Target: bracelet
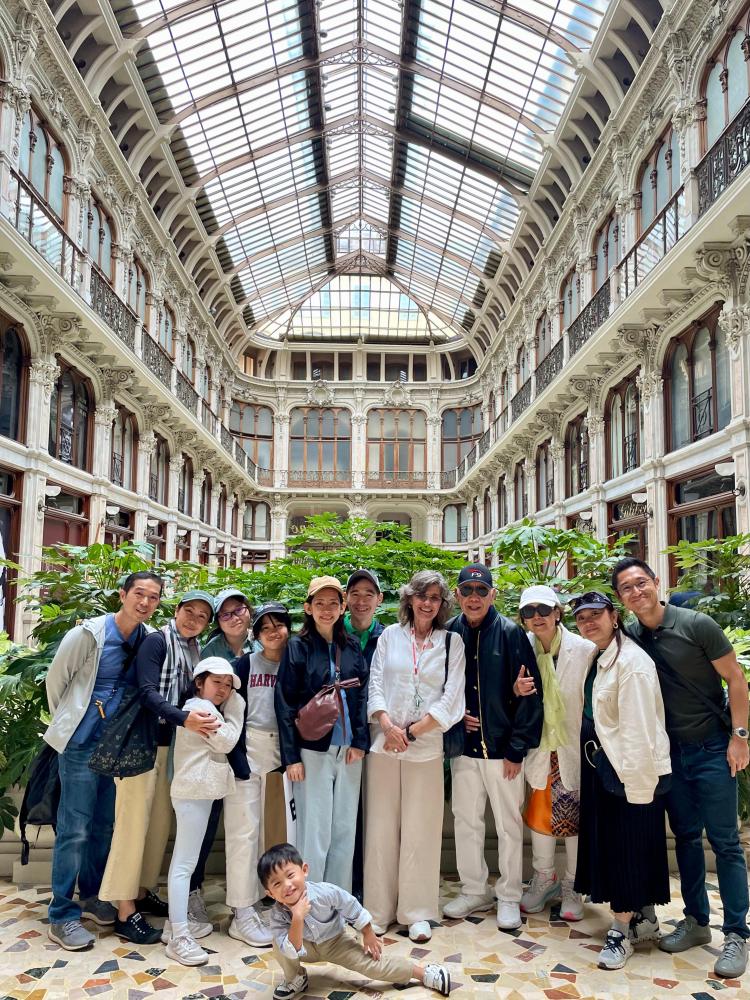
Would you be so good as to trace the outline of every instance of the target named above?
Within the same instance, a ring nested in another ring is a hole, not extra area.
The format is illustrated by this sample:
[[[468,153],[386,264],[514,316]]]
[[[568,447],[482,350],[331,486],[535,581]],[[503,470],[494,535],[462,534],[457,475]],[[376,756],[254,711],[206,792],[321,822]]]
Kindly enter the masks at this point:
[[[416,736],[412,734],[411,729],[411,724],[408,724],[405,730],[405,734],[408,742],[415,742],[417,738]]]

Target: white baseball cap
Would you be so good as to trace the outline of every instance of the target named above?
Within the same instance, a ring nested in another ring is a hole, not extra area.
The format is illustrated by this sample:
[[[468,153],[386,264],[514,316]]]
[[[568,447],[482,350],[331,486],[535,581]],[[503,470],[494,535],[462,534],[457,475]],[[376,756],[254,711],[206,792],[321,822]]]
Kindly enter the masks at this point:
[[[234,671],[231,664],[227,660],[222,657],[216,656],[210,656],[198,662],[194,669],[193,676],[194,680],[203,674],[208,673],[216,675],[227,675],[231,676],[234,689],[239,691],[240,685],[240,679]]]
[[[522,594],[519,603],[519,610],[526,606],[539,604],[551,607],[562,607],[562,602],[559,594],[551,587],[544,585],[535,585],[525,589]]]

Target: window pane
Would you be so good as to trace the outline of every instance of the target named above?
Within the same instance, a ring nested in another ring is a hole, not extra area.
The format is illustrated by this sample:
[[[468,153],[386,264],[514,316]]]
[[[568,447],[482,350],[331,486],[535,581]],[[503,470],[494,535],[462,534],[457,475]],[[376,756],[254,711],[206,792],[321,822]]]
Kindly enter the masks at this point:
[[[671,366],[671,442],[672,450],[676,450],[689,442],[692,436],[690,421],[690,405],[687,363],[687,349],[682,344],[676,349]]]

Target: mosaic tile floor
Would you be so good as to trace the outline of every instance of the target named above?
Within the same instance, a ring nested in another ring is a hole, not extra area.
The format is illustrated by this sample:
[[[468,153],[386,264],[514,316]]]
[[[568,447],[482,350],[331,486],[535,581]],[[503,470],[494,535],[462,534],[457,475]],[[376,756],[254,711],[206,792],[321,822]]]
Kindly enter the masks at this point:
[[[742,998],[750,1000],[750,972],[745,981],[716,981],[711,973],[720,940],[716,885],[711,885],[713,944],[672,957],[645,943],[622,971],[609,973],[597,969],[595,960],[608,922],[606,908],[588,905],[584,921],[570,926],[548,911],[528,918],[521,930],[512,933],[498,932],[493,914],[475,916],[463,921],[448,921],[436,928],[427,947],[414,948],[403,929],[393,928],[385,939],[386,946],[424,961],[443,961],[450,966],[457,1000],[602,1000],[646,1000],[664,997],[704,1000]],[[281,977],[268,951],[257,952],[225,935],[230,914],[222,904],[223,884],[216,880],[207,886],[206,895],[216,931],[201,944],[213,953],[209,966],[187,969],[167,959],[162,945],[131,949],[109,931],[90,924],[98,939],[92,951],[77,953],[66,952],[46,937],[46,909],[50,887],[17,887],[0,880],[0,1000],[84,1000],[100,996],[105,1000],[143,1000],[156,995],[162,1000],[223,1000],[270,1000],[272,988]],[[347,1000],[398,996],[398,990],[362,981],[356,974],[343,972],[334,979],[331,965],[310,966],[309,1000]],[[672,905],[659,909],[662,926],[673,924],[682,914],[674,882]],[[458,893],[456,881],[445,880],[442,887],[443,901]],[[413,1000],[436,996],[415,985],[409,989]]]

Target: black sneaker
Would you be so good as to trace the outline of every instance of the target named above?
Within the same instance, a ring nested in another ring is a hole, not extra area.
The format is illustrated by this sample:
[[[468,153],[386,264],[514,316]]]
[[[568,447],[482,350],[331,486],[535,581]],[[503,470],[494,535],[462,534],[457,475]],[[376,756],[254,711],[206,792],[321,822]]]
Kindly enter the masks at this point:
[[[155,893],[151,890],[147,890],[144,897],[135,900],[135,904],[137,912],[144,913],[160,917],[167,917],[169,913],[168,904]]]
[[[120,937],[138,945],[159,943],[161,936],[161,930],[151,926],[141,913],[137,912],[132,914],[125,920],[116,919],[114,926],[115,933]]]

